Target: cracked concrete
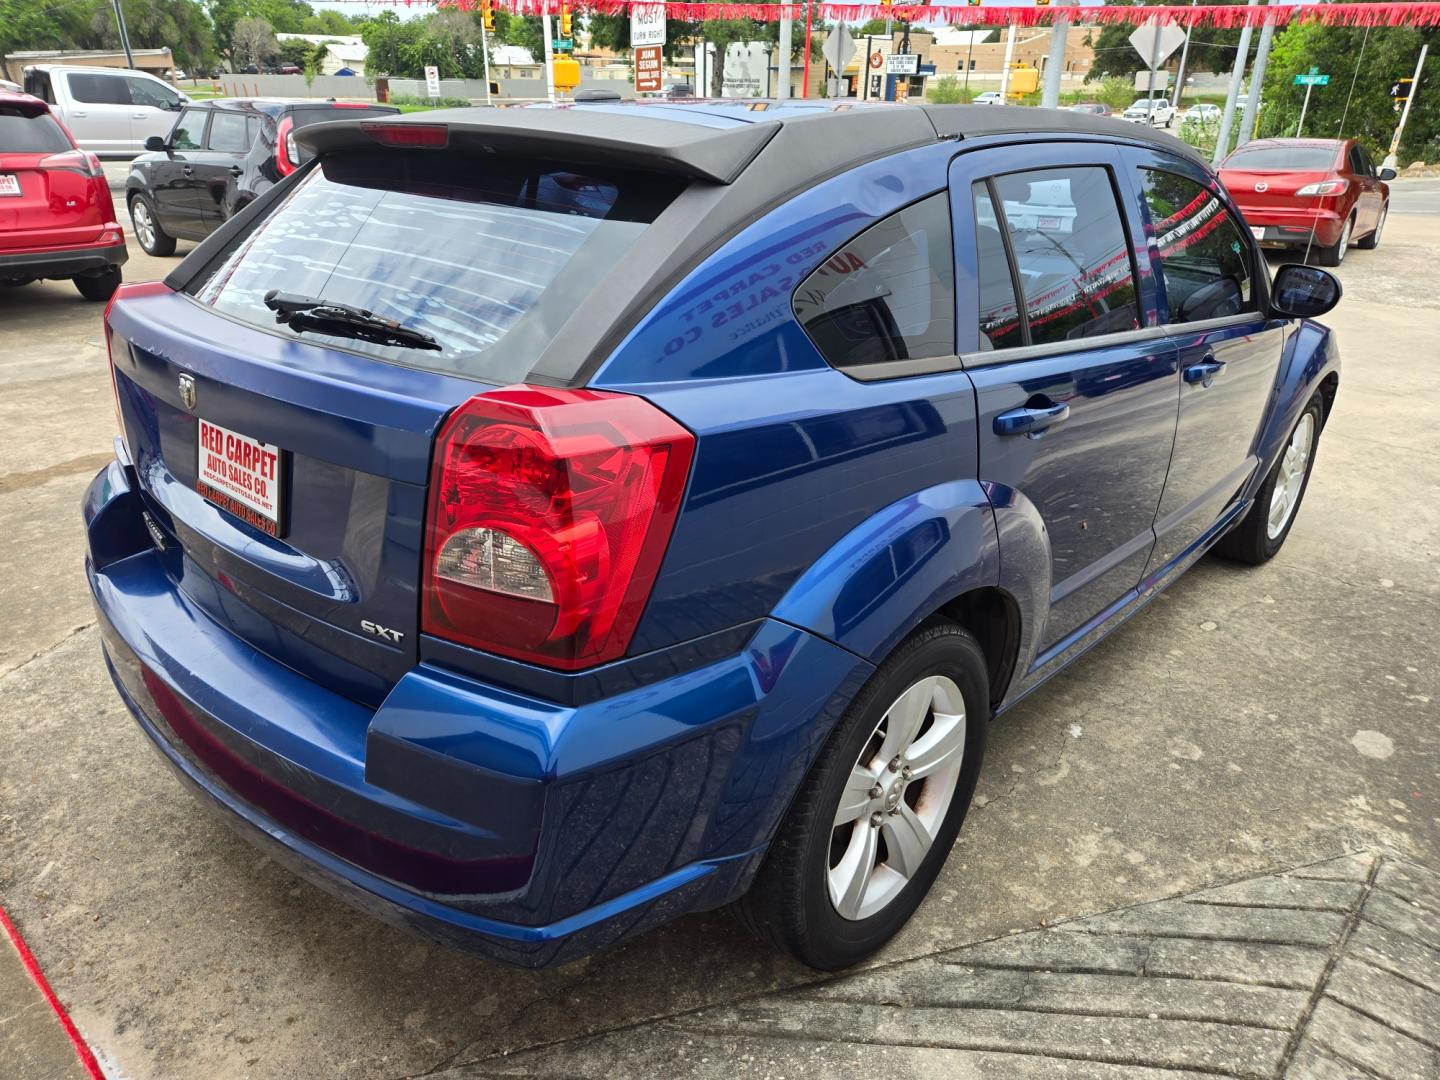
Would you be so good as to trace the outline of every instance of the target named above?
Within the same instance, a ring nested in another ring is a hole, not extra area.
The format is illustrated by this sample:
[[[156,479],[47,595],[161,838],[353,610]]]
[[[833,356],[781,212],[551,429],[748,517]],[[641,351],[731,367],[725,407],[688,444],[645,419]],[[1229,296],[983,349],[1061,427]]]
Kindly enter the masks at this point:
[[[1440,216],[1396,217],[1379,252],[1353,252],[1341,271],[1348,297],[1329,320],[1341,335],[1345,377],[1301,515],[1280,559],[1253,571],[1207,560],[1130,624],[995,725],[975,809],[928,902],[875,966],[948,953],[974,943],[1370,849],[1440,866],[1440,745],[1435,641],[1440,640],[1440,503],[1419,495],[1440,488],[1440,297],[1426,285],[1440,241]],[[132,1080],[414,1076],[761,996],[817,978],[754,942],[720,913],[694,916],[576,966],[537,974],[502,969],[424,945],[361,916],[289,876],[200,812],[164,770],[119,704],[98,655],[82,574],[78,499],[89,476],[62,470],[39,483],[13,481],[0,495],[8,543],[0,553],[0,596],[9,630],[0,647],[0,893],[80,1027],[113,1071]],[[96,306],[82,304],[67,284],[0,290],[0,479],[105,453],[114,429]],[[867,1050],[866,1067],[916,1075],[962,1075],[960,1052],[911,1049]],[[1211,952],[1211,965],[1263,963],[1286,978],[1305,958],[1276,943],[1263,954]],[[796,1076],[854,1067],[854,1046],[818,1050]],[[136,255],[127,269],[132,280],[161,275],[172,263]],[[1351,949],[1404,932],[1361,921]],[[1364,1036],[1329,1006],[1320,1018],[1352,1042]],[[1146,969],[1158,974],[1184,958],[1156,944]],[[1388,740],[1388,753],[1363,753],[1354,740],[1367,731]],[[1115,1076],[1108,1064],[1072,1062],[1071,1076]],[[1405,943],[1405,963],[1421,971],[1428,955]],[[1404,289],[1407,319],[1396,319],[1393,292]]]

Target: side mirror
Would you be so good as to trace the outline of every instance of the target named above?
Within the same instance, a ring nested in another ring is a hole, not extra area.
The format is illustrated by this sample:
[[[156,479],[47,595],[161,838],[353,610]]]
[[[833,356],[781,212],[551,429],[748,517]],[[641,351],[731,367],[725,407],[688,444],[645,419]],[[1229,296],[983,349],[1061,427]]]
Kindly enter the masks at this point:
[[[1273,313],[1288,318],[1314,318],[1329,312],[1339,302],[1343,291],[1340,281],[1328,271],[1315,267],[1297,264],[1287,264],[1280,267],[1273,282],[1270,304]]]
[[[1391,168],[1382,168],[1377,175],[1379,180],[1384,181],[1395,180],[1398,174],[1396,170]]]
[[[166,150],[166,142],[164,137],[155,135],[151,135],[145,140],[144,149],[153,152]]]

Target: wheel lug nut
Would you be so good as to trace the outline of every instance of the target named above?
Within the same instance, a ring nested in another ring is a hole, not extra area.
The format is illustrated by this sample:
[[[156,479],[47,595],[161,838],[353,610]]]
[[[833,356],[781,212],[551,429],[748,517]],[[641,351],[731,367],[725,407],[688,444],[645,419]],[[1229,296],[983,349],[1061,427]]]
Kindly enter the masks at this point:
[[[913,774],[910,766],[904,766],[901,771],[902,777],[907,780],[911,779]]]
[[[887,767],[889,771],[894,772],[899,771],[901,767],[901,759],[898,755],[888,763]]]
[[[879,811],[871,814],[870,823],[872,827],[878,827],[882,824],[883,816]]]
[[[870,790],[868,795],[872,798],[878,798],[882,797],[884,793],[884,789],[881,785],[877,783]]]

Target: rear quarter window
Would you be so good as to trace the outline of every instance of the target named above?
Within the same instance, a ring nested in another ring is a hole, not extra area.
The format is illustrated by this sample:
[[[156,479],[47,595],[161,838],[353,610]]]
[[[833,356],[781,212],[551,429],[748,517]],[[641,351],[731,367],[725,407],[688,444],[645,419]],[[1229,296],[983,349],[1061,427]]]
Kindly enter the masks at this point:
[[[619,171],[568,170],[553,163],[488,160],[446,153],[347,153],[323,159],[276,207],[214,257],[188,287],[195,298],[227,316],[273,332],[376,357],[388,362],[504,382],[522,380],[573,310],[680,190],[680,181]],[[263,297],[274,289],[361,308],[437,339],[438,352],[308,331],[300,333],[278,323]]]
[[[0,153],[60,153],[74,149],[57,122],[48,114],[32,116],[13,108],[0,107]]]

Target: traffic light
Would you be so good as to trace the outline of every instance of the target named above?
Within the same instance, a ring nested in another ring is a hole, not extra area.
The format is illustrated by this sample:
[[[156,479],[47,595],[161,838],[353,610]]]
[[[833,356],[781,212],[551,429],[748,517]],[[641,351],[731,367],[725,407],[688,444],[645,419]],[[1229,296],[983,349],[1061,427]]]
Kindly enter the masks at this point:
[[[562,5],[560,13],[560,38],[570,38],[572,27],[572,16],[568,5]]]
[[[1398,101],[1404,101],[1410,96],[1413,79],[1410,77],[1404,77],[1394,81],[1391,85],[1389,92],[1389,96]]]
[[[982,0],[968,0],[969,6],[981,6]]]
[[[887,9],[893,7],[893,0],[880,0],[880,6]]]
[[[495,28],[493,4],[493,0],[480,0],[480,9],[482,17],[482,24],[485,31],[494,33]]]
[[[1041,7],[1050,5],[1050,0],[1035,0],[1035,5]]]

